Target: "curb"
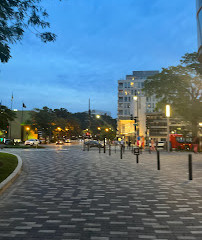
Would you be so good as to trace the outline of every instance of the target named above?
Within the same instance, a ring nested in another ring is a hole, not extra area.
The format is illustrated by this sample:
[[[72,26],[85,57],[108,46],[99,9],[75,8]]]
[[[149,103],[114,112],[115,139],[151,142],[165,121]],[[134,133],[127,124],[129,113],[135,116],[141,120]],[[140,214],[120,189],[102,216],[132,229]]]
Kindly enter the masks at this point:
[[[0,184],[0,194],[4,192],[15,180],[21,172],[22,168],[22,160],[20,156],[16,154],[12,153],[12,154],[8,152],[3,152],[6,153],[16,156],[18,160],[18,164],[14,171],[2,182]]]

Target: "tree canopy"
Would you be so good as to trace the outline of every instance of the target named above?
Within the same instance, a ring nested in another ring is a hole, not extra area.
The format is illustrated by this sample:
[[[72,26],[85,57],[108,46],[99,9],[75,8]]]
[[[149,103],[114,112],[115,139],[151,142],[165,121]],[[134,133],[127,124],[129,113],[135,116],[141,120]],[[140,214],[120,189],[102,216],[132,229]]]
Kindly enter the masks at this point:
[[[150,77],[145,81],[145,85],[144,90],[146,95],[150,96],[154,95],[158,101],[157,108],[164,110],[166,104],[170,104],[172,109],[173,114],[176,116],[181,116],[184,120],[189,121],[192,125],[192,131],[193,135],[196,135],[197,125],[202,117],[202,78],[201,74],[202,72],[202,68],[201,64],[198,60],[198,55],[195,51],[194,53],[188,53],[183,56],[178,66],[171,66],[167,68],[163,68],[161,72],[155,75]]]
[[[0,104],[0,130],[8,130],[9,122],[14,120],[16,116],[15,112],[12,111],[5,106]]]
[[[42,0],[1,0],[0,3],[0,59],[3,63],[7,62],[11,57],[10,49],[10,45],[22,39],[24,34],[25,30],[29,30],[35,35],[41,39],[44,43],[48,42],[55,41],[56,35],[53,33],[45,31],[46,28],[50,28],[50,24],[47,20],[48,14],[44,8],[40,4]]]

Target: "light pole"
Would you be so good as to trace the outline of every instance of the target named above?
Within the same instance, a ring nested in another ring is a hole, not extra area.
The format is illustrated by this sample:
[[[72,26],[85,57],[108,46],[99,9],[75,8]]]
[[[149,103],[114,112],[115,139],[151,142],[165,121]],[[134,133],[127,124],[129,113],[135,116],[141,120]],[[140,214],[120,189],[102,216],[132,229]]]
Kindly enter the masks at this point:
[[[134,96],[133,98],[136,103],[137,103],[136,106],[136,112],[135,116],[136,114],[134,121],[135,119],[135,125],[134,123],[135,129],[135,144],[137,141],[137,135],[139,135],[137,130],[138,118],[138,96]]]
[[[170,151],[169,144],[169,139],[170,141],[169,136],[169,125],[170,111],[170,105],[166,105],[166,110],[167,124],[167,151],[169,152]]]

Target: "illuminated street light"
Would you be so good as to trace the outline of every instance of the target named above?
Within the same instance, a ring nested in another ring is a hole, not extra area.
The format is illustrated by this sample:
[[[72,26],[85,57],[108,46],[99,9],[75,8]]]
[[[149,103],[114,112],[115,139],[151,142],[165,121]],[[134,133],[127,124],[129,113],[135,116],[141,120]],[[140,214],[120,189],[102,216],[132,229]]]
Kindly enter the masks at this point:
[[[170,105],[166,105],[166,110],[167,124],[167,151],[169,152],[170,151],[169,146],[169,139],[170,141],[169,136],[169,125],[170,111]]]
[[[170,105],[166,105],[166,117],[170,117]]]
[[[61,131],[61,128],[59,127],[56,128],[58,129],[56,130]]]
[[[139,97],[135,96],[132,98],[136,101],[139,99],[137,98]]]
[[[30,129],[30,127],[27,127],[26,130],[29,131]]]
[[[100,117],[100,115],[95,115],[97,116],[95,117],[99,119]]]
[[[200,121],[199,126],[202,127],[202,122],[201,123]]]
[[[101,130],[101,128],[99,127],[96,129]]]
[[[105,131],[108,132],[109,130],[110,129],[106,128]]]

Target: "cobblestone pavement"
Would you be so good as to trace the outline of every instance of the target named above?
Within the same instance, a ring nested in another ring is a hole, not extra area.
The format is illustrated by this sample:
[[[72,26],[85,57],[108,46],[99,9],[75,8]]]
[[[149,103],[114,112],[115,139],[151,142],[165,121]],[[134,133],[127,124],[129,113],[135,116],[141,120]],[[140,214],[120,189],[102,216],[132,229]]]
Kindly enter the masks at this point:
[[[59,147],[54,149],[20,150],[16,151],[22,158],[24,162],[24,168],[22,174],[12,186],[0,196],[0,239],[6,240],[11,239],[19,240],[36,239],[64,239],[68,240],[75,239],[105,240],[130,239],[159,239],[164,240],[168,239],[187,240],[202,239],[202,154],[193,154],[193,181],[188,181],[188,158],[187,153],[161,153],[161,171],[156,170],[156,154],[143,153],[139,158],[139,165],[134,156],[128,150],[121,160],[119,152],[115,153],[112,149],[112,155],[102,153],[98,154],[98,150],[84,151],[78,146],[73,146],[68,148]]]

